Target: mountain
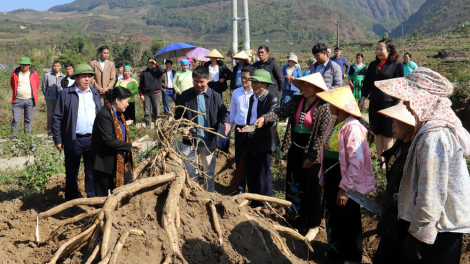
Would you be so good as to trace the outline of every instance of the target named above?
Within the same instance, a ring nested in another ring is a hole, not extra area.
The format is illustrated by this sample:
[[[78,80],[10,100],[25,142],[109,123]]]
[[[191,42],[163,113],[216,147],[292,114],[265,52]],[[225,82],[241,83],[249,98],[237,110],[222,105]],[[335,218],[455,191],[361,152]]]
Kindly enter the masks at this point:
[[[288,42],[298,43],[317,41],[327,41],[336,36],[336,19],[341,19],[341,32],[340,37],[347,39],[356,39],[375,38],[391,30],[410,17],[427,0],[282,0],[249,0],[250,26],[253,35],[271,39],[284,36]],[[110,14],[116,9],[145,9],[142,19],[149,25],[158,25],[168,27],[182,27],[190,29],[191,33],[210,34],[222,34],[227,33],[224,39],[230,36],[231,24],[231,0],[99,0],[77,0],[71,3],[52,7],[48,11],[59,12],[87,12],[103,6],[108,9]],[[239,2],[239,16],[242,16],[241,0]]]
[[[401,36],[402,29],[402,25],[405,30],[405,34],[409,34],[416,30],[421,33],[426,33],[439,32],[447,30],[454,29],[459,22],[464,22],[470,20],[470,0],[427,0],[416,13],[411,16],[399,26],[391,32],[391,36],[396,37]]]

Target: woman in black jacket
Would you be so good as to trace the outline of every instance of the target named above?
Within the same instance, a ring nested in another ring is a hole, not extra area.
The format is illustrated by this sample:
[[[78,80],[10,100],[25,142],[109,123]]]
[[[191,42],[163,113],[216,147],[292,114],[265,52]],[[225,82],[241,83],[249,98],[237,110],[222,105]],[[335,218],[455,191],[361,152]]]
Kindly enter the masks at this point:
[[[208,85],[211,88],[222,96],[222,93],[228,88],[227,83],[227,79],[231,77],[232,73],[228,67],[224,64],[222,60],[218,60],[224,57],[215,49],[205,56],[210,59],[210,63],[205,63],[203,66],[209,68],[210,78]]]
[[[393,120],[388,117],[384,117],[378,114],[378,111],[388,108],[398,103],[398,99],[392,97],[382,92],[375,86],[374,82],[395,78],[404,77],[404,69],[402,64],[398,61],[399,55],[393,43],[390,39],[384,39],[378,42],[376,52],[376,60],[371,63],[370,64],[365,77],[362,90],[362,97],[359,106],[361,110],[364,108],[364,102],[366,98],[369,98],[369,119],[371,131],[377,136],[375,141],[378,158],[378,162],[382,169],[385,169],[385,165],[381,157],[382,153],[392,147],[393,143],[393,135],[392,128]]]
[[[277,96],[280,102],[281,98],[281,91],[283,87],[284,83],[284,77],[281,66],[277,63],[275,59],[269,57],[269,48],[263,45],[258,48],[258,53],[260,61],[253,64],[254,67],[258,69],[263,69],[267,71],[271,74],[271,78],[274,84],[268,86],[269,92]]]
[[[105,95],[108,101],[96,116],[93,127],[92,140],[92,157],[93,176],[95,184],[95,192],[97,197],[103,196],[107,196],[108,191],[132,181],[132,172],[135,166],[132,148],[141,149],[142,143],[131,143],[128,126],[132,122],[126,123],[123,114],[129,104],[131,93],[129,90],[123,87],[116,87],[111,90],[108,90]]]

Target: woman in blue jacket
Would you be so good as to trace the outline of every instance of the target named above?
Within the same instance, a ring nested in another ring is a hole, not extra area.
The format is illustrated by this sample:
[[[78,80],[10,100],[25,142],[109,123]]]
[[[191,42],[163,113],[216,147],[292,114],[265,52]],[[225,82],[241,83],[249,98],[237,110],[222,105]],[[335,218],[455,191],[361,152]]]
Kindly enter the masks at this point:
[[[292,82],[292,80],[302,77],[301,68],[297,65],[298,63],[298,59],[296,55],[290,55],[288,58],[288,64],[285,64],[282,70],[285,80],[282,93],[281,106],[281,107],[291,99],[294,95],[298,95],[299,91],[299,87],[298,89]]]

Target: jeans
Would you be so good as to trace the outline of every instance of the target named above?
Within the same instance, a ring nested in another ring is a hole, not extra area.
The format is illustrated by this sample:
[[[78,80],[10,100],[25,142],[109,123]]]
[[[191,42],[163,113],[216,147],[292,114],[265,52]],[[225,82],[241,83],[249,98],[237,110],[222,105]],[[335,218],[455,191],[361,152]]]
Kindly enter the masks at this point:
[[[163,103],[164,109],[164,115],[168,115],[169,111],[169,98],[171,97],[174,103],[176,104],[177,96],[177,95],[174,89],[172,88],[167,88],[162,94]]]
[[[210,153],[204,145],[197,147],[197,150],[192,146],[184,144],[182,146],[182,153],[188,158],[198,160],[195,159],[196,155],[195,151],[197,151],[197,154],[202,160],[204,172],[209,176],[204,176],[204,190],[210,192],[214,192],[215,186],[215,175],[216,159],[215,152]],[[189,178],[193,180],[197,183],[198,181],[198,176],[196,175],[196,171],[195,167],[197,167],[197,162],[192,162],[184,161],[184,163],[189,175]],[[203,175],[202,173],[199,174]]]
[[[295,96],[293,95],[297,95],[300,93],[297,91],[293,91],[283,90],[282,93],[281,106],[280,104],[281,109],[284,105],[286,103],[289,101],[290,101],[291,97]]]
[[[66,178],[66,182],[65,197],[67,202],[74,199],[79,198],[77,179],[78,173],[80,166],[80,160],[83,155],[85,178],[85,191],[88,197],[95,197],[95,194],[93,178],[93,172],[92,167],[90,163],[92,156],[91,158],[89,154],[91,146],[92,136],[82,138],[77,138],[74,146],[65,146],[64,151],[65,160]]]
[[[153,112],[153,114],[157,116],[160,115],[160,103],[161,99],[160,96],[160,92],[155,93],[145,94],[144,95],[144,117],[146,125],[149,129],[152,120],[151,109]]]
[[[35,104],[34,99],[16,99],[15,103],[12,103],[12,108],[13,118],[11,124],[11,131],[13,136],[19,132],[19,124],[21,120],[21,116],[24,109],[24,131],[25,135],[27,129],[29,134],[31,131],[32,123],[35,110]]]

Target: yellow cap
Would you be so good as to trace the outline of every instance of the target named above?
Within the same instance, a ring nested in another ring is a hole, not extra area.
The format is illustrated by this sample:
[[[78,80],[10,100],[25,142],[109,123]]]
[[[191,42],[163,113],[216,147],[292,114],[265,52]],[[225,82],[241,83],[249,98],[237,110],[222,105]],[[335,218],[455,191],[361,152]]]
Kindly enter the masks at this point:
[[[359,117],[363,117],[360,111],[354,96],[353,95],[351,89],[348,87],[341,87],[333,89],[323,92],[316,94],[323,100],[348,113],[354,116]]]

